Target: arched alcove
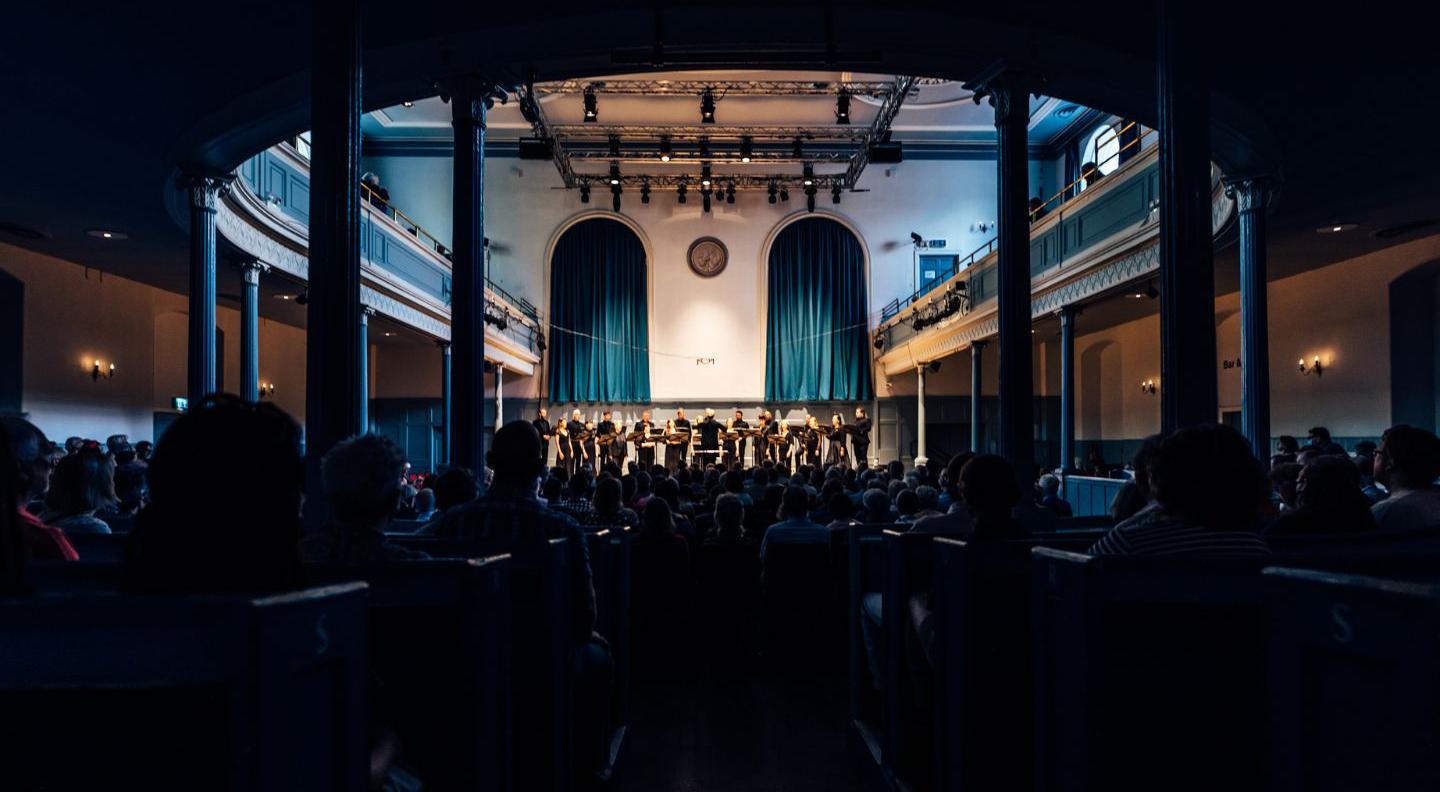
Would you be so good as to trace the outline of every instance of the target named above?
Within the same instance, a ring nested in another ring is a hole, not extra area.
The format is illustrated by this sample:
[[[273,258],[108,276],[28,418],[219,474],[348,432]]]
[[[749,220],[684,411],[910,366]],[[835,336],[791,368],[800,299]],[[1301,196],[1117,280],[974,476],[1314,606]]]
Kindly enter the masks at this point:
[[[650,399],[648,318],[649,304],[647,245],[628,223],[599,216],[580,219],[564,227],[551,246],[548,258],[550,303],[547,375],[549,399],[554,402],[644,402]]]

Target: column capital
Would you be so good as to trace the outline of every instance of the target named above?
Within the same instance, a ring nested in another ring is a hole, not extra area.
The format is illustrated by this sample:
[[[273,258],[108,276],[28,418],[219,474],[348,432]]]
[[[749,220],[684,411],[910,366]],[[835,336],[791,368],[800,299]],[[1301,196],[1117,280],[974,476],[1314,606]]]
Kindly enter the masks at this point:
[[[440,81],[437,85],[443,98],[448,99],[452,106],[452,125],[474,124],[483,129],[485,125],[485,111],[489,110],[497,99],[503,104],[508,98],[504,87],[495,81],[480,75],[460,75]]]
[[[252,285],[257,284],[260,276],[266,273],[271,269],[270,265],[254,257],[247,257],[236,262],[235,266],[240,272],[244,283]]]
[[[449,354],[451,347],[451,341],[444,339],[435,339],[434,344],[445,353]]]
[[[1237,210],[1241,213],[1266,209],[1283,181],[1277,176],[1270,174],[1252,174],[1224,178],[1225,195],[1237,202]]]
[[[373,307],[366,305],[362,305],[361,308],[360,315],[362,322],[368,322],[369,318],[376,315],[376,311]]]
[[[1075,317],[1083,313],[1083,309],[1077,305],[1062,305],[1053,314],[1060,319],[1062,323],[1073,322]]]
[[[973,354],[975,352],[983,352],[988,346],[990,342],[986,340],[975,340],[970,342],[970,348]]]
[[[997,60],[984,70],[974,79],[964,84],[964,88],[973,91],[972,99],[978,104],[982,99],[988,99],[990,104],[995,110],[995,122],[997,126],[1006,122],[1014,112],[1020,110],[1023,103],[1017,100],[1027,99],[1030,94],[1039,96],[1045,81],[1037,73]]]
[[[177,181],[177,185],[188,192],[193,208],[211,211],[215,211],[217,202],[227,193],[235,177],[231,174],[223,175],[183,174]]]

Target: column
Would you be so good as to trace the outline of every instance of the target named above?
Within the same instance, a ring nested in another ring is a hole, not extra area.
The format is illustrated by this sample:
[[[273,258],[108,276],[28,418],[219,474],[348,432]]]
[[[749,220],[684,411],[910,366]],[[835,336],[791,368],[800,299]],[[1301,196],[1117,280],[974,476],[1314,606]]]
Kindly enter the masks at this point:
[[[190,198],[190,226],[187,353],[187,397],[196,405],[216,388],[216,297],[217,241],[215,220],[218,202],[228,188],[230,178],[211,176],[192,176],[182,179],[181,186],[188,191]]]
[[[973,341],[970,346],[971,354],[971,429],[970,448],[972,452],[977,454],[982,453],[983,434],[981,421],[982,405],[982,387],[983,383],[982,364],[983,352],[987,345],[986,341]]]
[[[453,273],[451,315],[453,368],[453,388],[451,445],[451,464],[479,471],[484,463],[484,313],[485,307],[483,266],[485,94],[489,87],[476,79],[461,79],[454,83],[451,103],[454,146],[453,170]]]
[[[1075,317],[1080,311],[1073,306],[1063,306],[1058,313],[1061,331],[1061,381],[1060,440],[1060,469],[1069,473],[1074,467],[1075,429],[1075,368],[1074,364],[1075,342]]]
[[[360,373],[360,387],[359,404],[360,408],[359,423],[359,433],[363,434],[369,432],[369,413],[368,409],[370,396],[370,378],[369,361],[370,357],[368,340],[369,320],[374,313],[374,309],[363,305],[360,315],[359,334],[357,351]]]
[[[1214,299],[1214,281],[1208,91],[1205,84],[1204,11],[1194,4],[1176,0],[1160,0],[1158,37],[1160,233],[1161,429],[1163,433],[1191,424],[1218,420]]]
[[[240,395],[245,401],[252,402],[259,400],[259,320],[258,313],[260,277],[269,267],[256,259],[249,259],[240,263],[239,267],[242,279],[241,302],[240,351]]]
[[[451,344],[447,341],[437,340],[436,344],[440,349],[442,358],[441,383],[441,411],[440,420],[442,427],[440,442],[440,451],[439,460],[442,465],[448,466],[451,461],[451,401],[452,379]]]
[[[1023,492],[1028,492],[1033,482],[1034,452],[1031,294],[1028,153],[1029,101],[1033,78],[1002,68],[980,83],[979,91],[987,95],[994,110],[998,143],[997,282],[997,314],[999,357],[999,451],[1014,467]]]
[[[336,443],[362,430],[362,365],[357,351],[361,326],[360,230],[361,54],[360,6],[358,0],[318,0],[313,15],[326,23],[313,26],[311,84],[311,127],[312,137],[306,359],[306,403],[307,527],[318,528],[327,517],[320,472],[320,459]]]
[[[494,365],[494,391],[495,413],[494,428],[497,432],[504,425],[503,414],[503,364],[497,362]]]
[[[918,468],[928,463],[926,441],[926,429],[925,384],[927,363],[920,363],[917,367],[918,382],[917,399],[917,453],[914,464]]]
[[[1274,186],[1273,181],[1264,177],[1245,177],[1227,183],[1226,193],[1237,201],[1239,228],[1242,406],[1241,411],[1242,429],[1258,459],[1269,462],[1270,454],[1270,428],[1267,281],[1266,214]]]

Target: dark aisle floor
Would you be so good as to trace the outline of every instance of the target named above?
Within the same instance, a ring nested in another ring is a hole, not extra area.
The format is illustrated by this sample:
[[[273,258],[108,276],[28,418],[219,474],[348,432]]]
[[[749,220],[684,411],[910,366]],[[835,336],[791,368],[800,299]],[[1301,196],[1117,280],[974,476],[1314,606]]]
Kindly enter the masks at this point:
[[[693,682],[635,682],[631,723],[618,765],[614,790],[621,792],[860,792],[859,764],[849,751],[845,683],[841,676],[814,678],[757,676],[753,674],[726,679],[707,677]]]

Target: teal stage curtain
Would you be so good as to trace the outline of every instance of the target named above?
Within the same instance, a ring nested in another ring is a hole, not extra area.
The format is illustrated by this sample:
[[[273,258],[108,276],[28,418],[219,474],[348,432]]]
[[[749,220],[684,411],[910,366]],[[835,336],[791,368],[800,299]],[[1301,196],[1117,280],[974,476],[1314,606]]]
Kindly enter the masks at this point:
[[[643,244],[632,230],[618,221],[599,218],[583,221],[566,230],[557,243],[552,258],[548,377],[551,402],[649,402],[647,261]]]
[[[859,241],[845,226],[826,218],[806,218],[783,228],[772,245],[768,265],[768,308],[765,393],[767,401],[871,400],[873,393],[867,317],[867,290],[864,256]]]

